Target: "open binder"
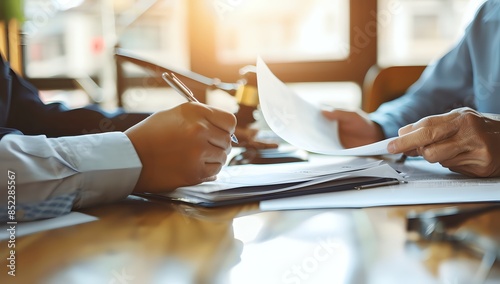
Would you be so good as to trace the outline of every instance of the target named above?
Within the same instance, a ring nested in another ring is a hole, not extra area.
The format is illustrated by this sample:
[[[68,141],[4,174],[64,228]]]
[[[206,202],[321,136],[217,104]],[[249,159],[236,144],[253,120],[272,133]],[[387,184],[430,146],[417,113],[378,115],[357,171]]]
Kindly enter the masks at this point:
[[[207,207],[214,207],[239,204],[265,200],[311,194],[348,190],[361,190],[372,187],[399,183],[403,178],[399,173],[383,161],[368,161],[368,159],[352,159],[348,162],[339,158],[326,161],[314,161],[284,164],[254,165],[248,165],[232,166],[223,168],[216,181],[203,183],[199,185],[179,188],[172,192],[161,194],[139,194],[148,198],[159,198]]]

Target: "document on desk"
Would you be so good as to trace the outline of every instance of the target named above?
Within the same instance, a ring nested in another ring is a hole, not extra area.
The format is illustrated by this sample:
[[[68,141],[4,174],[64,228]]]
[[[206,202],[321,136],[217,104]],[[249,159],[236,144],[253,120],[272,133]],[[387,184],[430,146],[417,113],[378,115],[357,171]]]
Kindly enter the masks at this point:
[[[257,60],[257,77],[260,108],[267,123],[272,130],[280,137],[287,142],[299,148],[315,153],[332,155],[367,156],[388,154],[387,145],[393,138],[385,140],[365,146],[347,149],[342,147],[338,137],[338,127],[336,122],[330,121],[323,117],[319,108],[300,97],[275,76],[260,57]]]
[[[199,185],[179,188],[172,192],[163,194],[141,194],[141,196],[156,198],[162,198],[210,207],[242,203],[309,194],[353,189],[382,183],[397,183],[404,178],[387,164],[381,161],[374,161],[373,159],[351,158],[327,160],[319,162],[304,162],[277,164],[228,166],[223,168],[219,174],[216,181],[206,182]]]
[[[406,174],[408,183],[391,186],[379,187],[366,190],[334,192],[264,201],[260,203],[261,210],[315,209],[322,208],[356,208],[380,206],[401,205],[432,204],[478,202],[500,202],[500,178],[472,178],[452,172],[438,164],[431,164],[420,158],[412,158],[401,164],[392,166]]]

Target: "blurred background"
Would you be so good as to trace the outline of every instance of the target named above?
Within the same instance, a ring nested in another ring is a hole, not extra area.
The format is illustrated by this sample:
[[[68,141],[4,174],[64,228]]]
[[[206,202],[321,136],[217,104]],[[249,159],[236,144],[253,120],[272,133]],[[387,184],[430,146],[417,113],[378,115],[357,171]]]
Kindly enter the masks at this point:
[[[24,0],[24,21],[20,27],[23,75],[43,91],[42,96],[45,101],[65,101],[71,108],[94,102],[111,109],[117,106],[115,48],[119,47],[158,64],[182,70],[191,70],[209,77],[216,77],[228,82],[235,82],[240,78],[239,69],[248,64],[255,64],[257,55],[261,55],[278,77],[310,99],[348,107],[361,107],[362,85],[368,70],[375,65],[381,68],[405,65],[424,66],[442,54],[456,42],[481,1],[473,0],[232,0]],[[123,95],[123,106],[130,111],[153,111],[177,103],[179,99],[174,95],[166,96],[161,83],[151,84],[147,77],[151,75],[135,66],[124,66],[128,90]]]

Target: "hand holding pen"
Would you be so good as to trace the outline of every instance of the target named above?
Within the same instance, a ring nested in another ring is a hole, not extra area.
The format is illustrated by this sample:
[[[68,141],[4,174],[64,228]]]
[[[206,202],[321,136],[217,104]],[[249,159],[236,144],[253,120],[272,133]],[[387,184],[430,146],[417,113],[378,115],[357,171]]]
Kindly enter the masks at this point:
[[[194,95],[190,89],[172,73],[170,74],[166,72],[162,73],[162,78],[175,90],[180,94],[184,96],[188,101],[193,102],[199,102],[194,96]],[[233,134],[231,134],[231,141],[237,144],[239,142],[238,141],[237,137]]]

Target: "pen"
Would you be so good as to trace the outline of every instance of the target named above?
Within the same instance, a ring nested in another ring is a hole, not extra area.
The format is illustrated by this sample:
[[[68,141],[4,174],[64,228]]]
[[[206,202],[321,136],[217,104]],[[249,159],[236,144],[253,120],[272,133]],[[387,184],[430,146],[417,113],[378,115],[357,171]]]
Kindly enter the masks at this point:
[[[381,186],[394,185],[402,183],[406,183],[404,182],[405,181],[401,182],[398,180],[392,180],[388,181],[382,182],[370,184],[358,186],[357,186],[353,189],[359,190],[371,188],[377,187]]]
[[[184,96],[188,101],[193,102],[199,102],[194,96],[194,95],[190,89],[172,73],[170,74],[166,72],[162,73],[162,78],[175,90],[180,94]],[[231,134],[231,141],[237,144],[239,142],[238,141],[237,137],[233,134]]]
[[[397,163],[402,164],[406,161],[407,157],[404,153],[400,158],[395,161]]]

